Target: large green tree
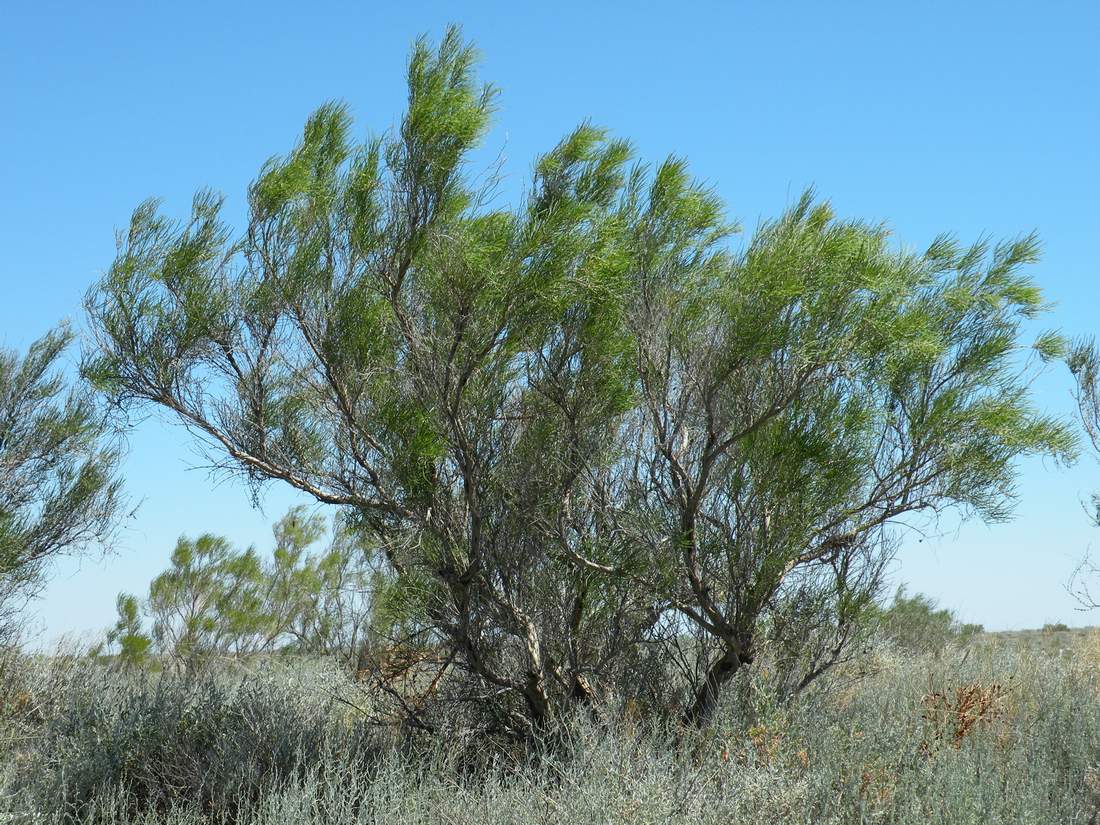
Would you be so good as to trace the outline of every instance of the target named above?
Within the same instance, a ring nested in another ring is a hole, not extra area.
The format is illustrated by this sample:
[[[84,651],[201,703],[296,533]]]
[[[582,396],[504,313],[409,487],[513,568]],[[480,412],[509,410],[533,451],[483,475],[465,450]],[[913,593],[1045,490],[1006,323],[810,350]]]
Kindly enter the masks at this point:
[[[837,219],[810,195],[739,247],[720,201],[674,158],[651,168],[635,162],[630,145],[584,124],[536,162],[528,191],[515,209],[498,205],[493,181],[478,183],[468,159],[489,125],[494,93],[474,79],[474,51],[451,29],[436,50],[418,41],[408,65],[408,109],[395,133],[356,144],[343,106],[325,105],[311,117],[295,150],[266,164],[249,191],[248,226],[237,236],[220,218],[221,198],[203,191],[183,224],[162,217],[153,201],[137,208],[110,270],[86,300],[96,344],[86,372],[116,403],[159,406],[197,434],[217,465],[258,483],[277,479],[352,514],[356,528],[373,534],[443,645],[469,677],[466,698],[503,697],[499,721],[512,729],[547,726],[565,706],[591,701],[603,686],[635,686],[638,650],[698,633],[683,719],[699,725],[711,717],[724,685],[754,656],[763,626],[773,634],[808,604],[818,618],[801,684],[839,660],[879,583],[889,524],[952,507],[998,520],[1010,511],[1014,458],[1031,452],[1066,456],[1074,447],[1071,431],[1033,410],[1020,363],[1021,323],[1040,312],[1039,292],[1019,268],[1035,258],[1033,240],[964,249],[944,238],[920,254],[895,250],[882,227]],[[1058,341],[1047,335],[1039,347],[1048,356]]]
[[[886,528],[953,509],[994,522],[1008,517],[1014,496],[1015,458],[1033,453],[1067,457],[1076,449],[1072,428],[1035,410],[1029,396],[1029,348],[1023,340],[1023,325],[1042,311],[1039,289],[1020,269],[1037,258],[1037,244],[1031,236],[990,247],[982,242],[965,248],[944,236],[920,254],[893,249],[883,227],[835,219],[828,207],[806,196],[781,219],[764,225],[736,256],[687,236],[668,253],[645,237],[638,263],[640,299],[634,322],[639,360],[638,484],[651,517],[651,554],[660,569],[672,571],[674,606],[717,645],[685,719],[696,723],[710,718],[723,685],[755,656],[758,627],[793,591],[830,592],[836,641],[811,670],[834,661],[878,582]],[[1041,361],[1061,353],[1061,339],[1047,333],[1035,343]],[[714,208],[701,222],[705,231],[718,226]]]
[[[326,105],[309,120],[301,143],[287,156],[269,161],[250,190],[250,226],[237,240],[219,218],[220,198],[202,192],[186,226],[161,218],[151,202],[138,209],[107,277],[89,296],[88,309],[99,347],[86,364],[89,376],[119,403],[142,402],[164,406],[211,445],[215,462],[255,480],[280,479],[324,502],[352,509],[359,529],[373,532],[410,591],[421,593],[424,612],[484,694],[517,698],[520,707],[502,710],[504,726],[549,721],[557,703],[589,698],[591,680],[616,661],[615,652],[637,636],[625,604],[648,595],[597,579],[562,556],[558,534],[580,532],[592,553],[615,553],[616,537],[602,529],[601,513],[614,505],[602,467],[617,448],[615,421],[628,410],[631,392],[629,335],[621,326],[629,269],[619,214],[630,153],[626,144],[583,126],[539,162],[531,192],[521,210],[490,209],[468,182],[465,159],[488,127],[494,93],[474,82],[474,52],[451,30],[435,52],[420,41],[408,63],[409,109],[396,133],[354,147],[343,107]]]

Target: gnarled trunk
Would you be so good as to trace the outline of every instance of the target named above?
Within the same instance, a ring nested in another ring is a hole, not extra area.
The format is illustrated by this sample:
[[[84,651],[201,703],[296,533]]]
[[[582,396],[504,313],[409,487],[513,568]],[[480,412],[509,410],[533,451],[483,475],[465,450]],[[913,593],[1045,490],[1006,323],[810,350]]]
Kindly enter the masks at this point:
[[[549,729],[553,720],[553,708],[545,688],[545,681],[541,674],[532,671],[528,673],[523,690],[523,695],[526,702],[529,717],[532,727],[536,731],[544,731]]]
[[[732,648],[728,646],[721,657],[711,665],[707,672],[703,683],[698,690],[692,703],[680,719],[684,725],[700,728],[705,727],[712,719],[724,687],[736,674],[747,661]]]

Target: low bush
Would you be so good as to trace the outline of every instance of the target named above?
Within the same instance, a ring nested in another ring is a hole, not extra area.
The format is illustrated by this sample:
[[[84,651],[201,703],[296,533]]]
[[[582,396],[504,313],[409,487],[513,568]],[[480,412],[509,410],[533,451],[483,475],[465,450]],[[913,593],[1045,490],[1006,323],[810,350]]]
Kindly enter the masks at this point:
[[[770,700],[765,677],[740,685],[708,730],[684,730],[600,715],[574,719],[556,741],[532,748],[525,759],[507,759],[486,748],[478,770],[471,770],[471,743],[457,738],[413,739],[368,725],[371,696],[331,668],[293,664],[265,665],[252,674],[211,673],[190,680],[171,675],[150,677],[74,663],[61,675],[53,663],[32,663],[34,703],[46,715],[24,723],[26,735],[1,777],[0,816],[17,822],[282,825],[320,823],[753,823],[1020,823],[1085,822],[1094,812],[1095,767],[1100,763],[1100,690],[1088,657],[1045,658],[993,645],[930,656],[902,655],[887,646],[827,675],[790,705]]]
[[[307,689],[294,669],[267,667],[243,677],[227,672],[193,680],[170,673],[122,672],[82,663],[81,678],[59,681],[46,670],[37,704],[51,708],[50,715],[39,722],[12,783],[24,807],[79,819],[100,807],[104,799],[114,799],[130,816],[145,812],[167,813],[183,805],[204,815],[251,808],[262,796],[304,775],[310,765],[332,764],[337,757],[349,767],[363,769],[379,746],[380,737],[340,712],[332,687],[336,675],[321,671],[309,673]]]

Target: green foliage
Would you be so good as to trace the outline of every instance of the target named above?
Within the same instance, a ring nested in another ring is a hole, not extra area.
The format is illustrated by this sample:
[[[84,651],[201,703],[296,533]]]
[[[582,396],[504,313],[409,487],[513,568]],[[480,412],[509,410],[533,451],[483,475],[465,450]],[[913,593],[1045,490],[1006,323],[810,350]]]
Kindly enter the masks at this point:
[[[1095,455],[1100,456],[1100,349],[1092,339],[1084,339],[1075,343],[1065,354],[1065,360],[1076,382],[1076,398],[1080,422]],[[1100,571],[1093,560],[1086,555],[1071,578],[1069,589],[1085,609],[1096,609],[1098,602],[1094,594],[1096,574]],[[1091,498],[1092,511],[1090,515],[1095,525],[1100,525],[1100,493],[1094,493]]]
[[[118,657],[124,664],[140,664],[154,651],[192,671],[219,656],[242,656],[279,651],[332,655],[351,667],[371,635],[389,630],[403,618],[391,578],[377,555],[339,519],[335,520],[332,541],[324,552],[308,552],[327,534],[325,520],[297,506],[273,526],[275,544],[270,560],[263,560],[254,549],[236,550],[223,538],[204,533],[196,539],[180,538],[171,557],[171,567],[153,579],[144,602],[123,593],[118,599],[119,620],[107,636],[108,645],[117,645]],[[151,621],[151,634],[142,631],[142,614]]]
[[[109,431],[92,398],[82,385],[68,387],[61,372],[61,360],[74,335],[64,326],[33,343],[25,355],[0,349],[0,618],[4,618],[9,599],[39,585],[46,563],[57,554],[80,551],[108,538],[121,508],[120,483],[115,474],[119,455],[111,443]]]
[[[964,643],[985,629],[980,624],[960,623],[951,610],[938,607],[934,600],[923,594],[907,595],[906,588],[903,584],[898,588],[890,605],[878,610],[874,620],[882,634],[899,648],[916,653],[941,651],[950,642]]]
[[[115,474],[120,456],[111,432],[86,385],[79,383],[70,386],[64,378],[62,359],[74,335],[63,325],[32,344],[25,355],[0,348],[0,649],[16,643],[22,634],[21,609],[42,584],[50,562],[61,554],[83,552],[109,543],[122,506],[121,483]]]
[[[142,632],[139,602],[136,597],[128,594],[120,594],[117,599],[118,619],[114,627],[108,633],[106,639],[108,645],[118,645],[118,658],[125,666],[136,666],[145,662],[152,645],[152,639]]]
[[[798,597],[817,607],[815,652],[797,655],[817,675],[846,658],[860,611],[878,592],[892,526],[951,510],[992,521],[1008,518],[1014,501],[1017,459],[1032,454],[1071,459],[1078,443],[1070,427],[1036,409],[1029,391],[1037,369],[1066,348],[1054,333],[1026,342],[1025,329],[1045,308],[1027,268],[1039,255],[1035,237],[966,246],[945,235],[921,253],[900,248],[882,225],[841,218],[811,192],[737,246],[724,203],[676,157],[649,167],[636,161],[630,144],[586,122],[537,160],[522,202],[505,207],[468,164],[493,112],[494,91],[477,80],[474,50],[451,28],[436,49],[420,39],[408,60],[408,107],[396,131],[355,143],[345,108],[326,104],[308,120],[297,147],[264,165],[249,191],[248,226],[237,235],[220,219],[221,198],[201,191],[187,223],[172,223],[150,201],[136,209],[111,268],[86,299],[94,344],[84,370],[116,403],[166,409],[205,441],[214,464],[258,484],[280,480],[324,503],[343,507],[380,550],[419,610],[417,624],[448,651],[470,680],[468,696],[501,696],[498,718],[525,736],[616,685],[640,684],[638,646],[659,643],[669,658],[685,629],[699,639],[681,689],[686,721],[704,724],[726,683],[755,658],[760,633],[803,624],[780,616]],[[242,595],[255,587],[244,568],[237,577]]]

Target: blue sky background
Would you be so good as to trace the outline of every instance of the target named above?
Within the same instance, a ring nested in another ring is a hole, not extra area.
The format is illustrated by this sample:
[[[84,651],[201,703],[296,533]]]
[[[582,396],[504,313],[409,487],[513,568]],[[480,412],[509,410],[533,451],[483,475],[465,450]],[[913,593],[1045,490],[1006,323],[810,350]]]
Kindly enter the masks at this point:
[[[1100,4],[1088,0],[1072,3],[949,2],[505,3],[9,3],[0,30],[0,346],[22,348],[63,318],[82,326],[81,296],[113,259],[114,233],[146,196],[162,197],[168,213],[183,217],[196,187],[209,186],[226,193],[229,216],[242,216],[246,186],[265,157],[290,149],[311,109],[330,98],[347,101],[362,135],[394,126],[404,103],[403,69],[409,44],[420,32],[438,38],[448,22],[459,22],[484,53],[482,77],[501,88],[500,111],[484,155],[504,154],[507,195],[522,189],[534,158],[586,117],[634,141],[642,158],[686,155],[698,177],[713,184],[748,230],[788,205],[812,184],[843,215],[888,221],[901,244],[921,246],[946,229],[966,240],[1038,230],[1046,253],[1034,273],[1056,308],[1046,322],[1074,335],[1100,332],[1100,214],[1096,200],[1100,185]],[[1098,464],[1088,457],[1069,471],[1036,461],[1023,464],[1017,519],[1004,526],[942,524],[940,536],[905,541],[894,576],[991,629],[1034,627],[1046,622],[1100,623],[1097,615],[1079,613],[1063,588],[1076,562],[1100,534],[1089,527],[1080,502],[1100,483]],[[209,479],[185,433],[154,418],[134,432],[124,472],[138,510],[111,554],[101,560],[63,561],[33,613],[40,641],[109,625],[118,590],[143,593],[181,533],[216,532],[267,549],[270,524],[295,498],[273,487],[259,512],[241,486]],[[1036,385],[1043,406],[1070,415],[1069,376],[1055,370]]]

